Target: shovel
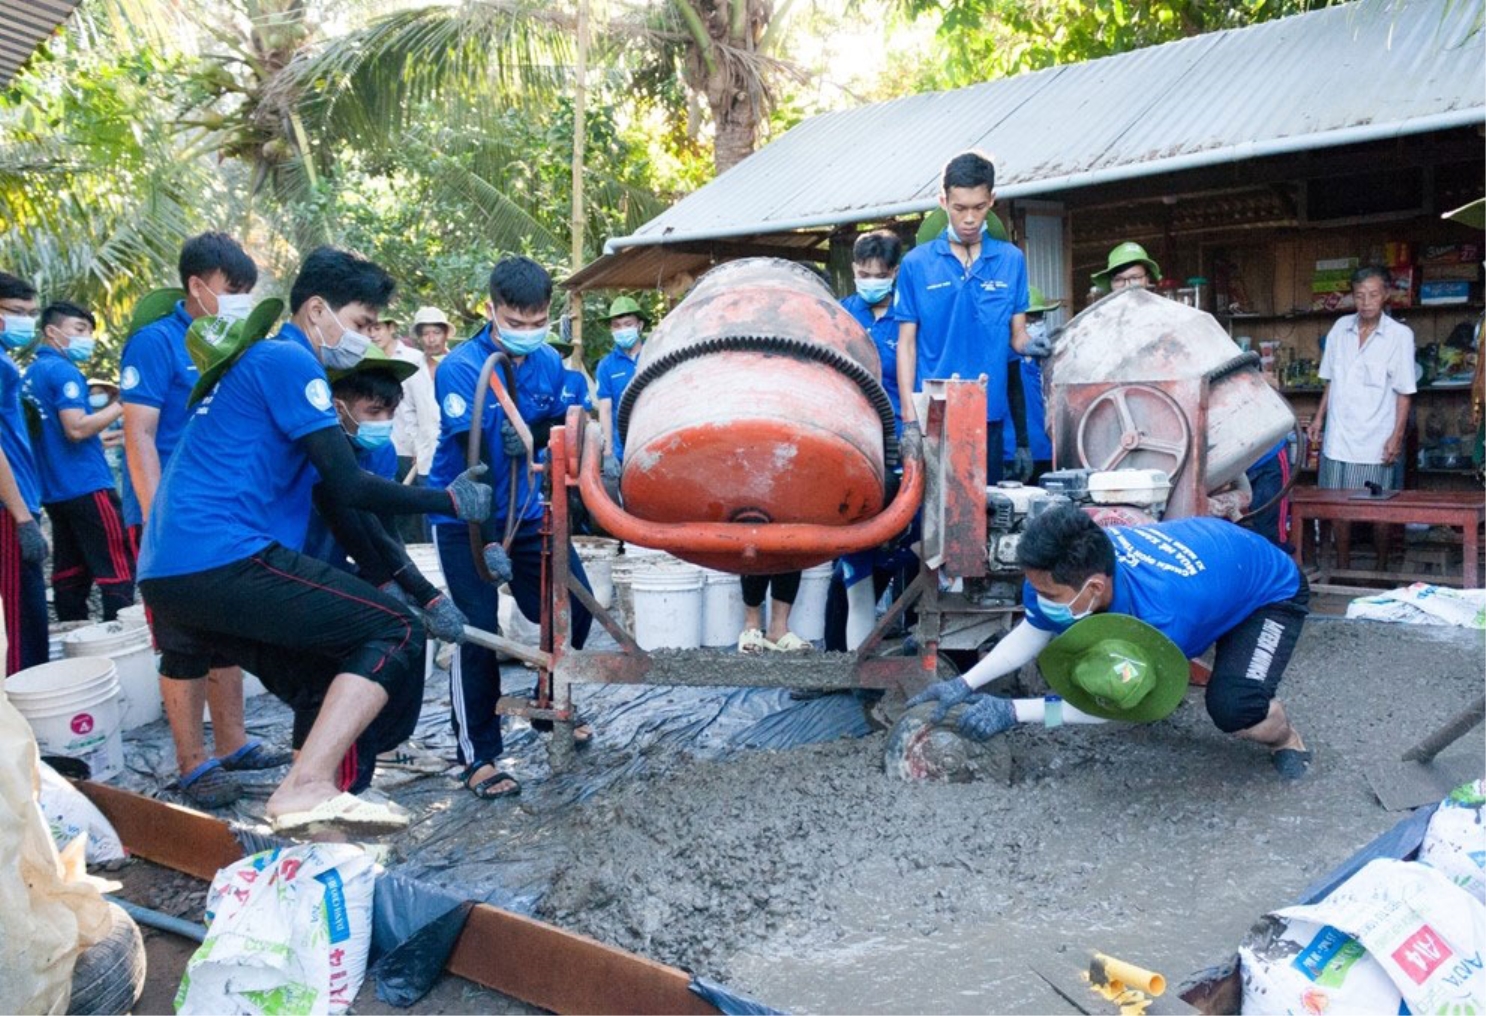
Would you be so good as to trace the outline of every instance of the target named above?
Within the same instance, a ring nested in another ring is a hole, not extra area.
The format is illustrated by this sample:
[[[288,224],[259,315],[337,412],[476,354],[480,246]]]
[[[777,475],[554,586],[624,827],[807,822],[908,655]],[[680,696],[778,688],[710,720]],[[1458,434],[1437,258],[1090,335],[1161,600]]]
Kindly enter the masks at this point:
[[[1368,781],[1383,807],[1390,811],[1408,810],[1441,800],[1457,787],[1473,778],[1479,778],[1486,767],[1479,753],[1474,756],[1458,756],[1436,762],[1436,755],[1472,730],[1486,718],[1486,695],[1482,695],[1471,705],[1454,716],[1443,726],[1403,755],[1400,762],[1377,765],[1367,772]]]

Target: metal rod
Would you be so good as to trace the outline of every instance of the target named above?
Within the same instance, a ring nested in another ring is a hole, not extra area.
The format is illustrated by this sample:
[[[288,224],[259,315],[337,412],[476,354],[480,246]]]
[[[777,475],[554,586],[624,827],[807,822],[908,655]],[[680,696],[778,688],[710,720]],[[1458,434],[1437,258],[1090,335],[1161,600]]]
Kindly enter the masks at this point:
[[[551,654],[536,648],[520,643],[481,629],[466,625],[464,629],[464,636],[467,641],[484,648],[503,653],[540,668],[550,668],[552,663]]]
[[[1403,755],[1402,761],[1427,763],[1431,761],[1444,749],[1481,723],[1486,716],[1486,694],[1476,700],[1473,704],[1454,716],[1448,723]]]

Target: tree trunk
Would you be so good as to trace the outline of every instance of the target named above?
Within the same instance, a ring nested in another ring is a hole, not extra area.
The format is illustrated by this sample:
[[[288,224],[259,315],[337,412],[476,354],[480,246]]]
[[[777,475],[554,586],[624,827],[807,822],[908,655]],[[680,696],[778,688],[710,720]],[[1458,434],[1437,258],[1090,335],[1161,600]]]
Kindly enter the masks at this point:
[[[751,154],[755,148],[758,126],[755,108],[746,92],[741,89],[729,89],[727,97],[721,102],[710,105],[715,126],[714,149],[714,166],[716,174],[721,174]]]

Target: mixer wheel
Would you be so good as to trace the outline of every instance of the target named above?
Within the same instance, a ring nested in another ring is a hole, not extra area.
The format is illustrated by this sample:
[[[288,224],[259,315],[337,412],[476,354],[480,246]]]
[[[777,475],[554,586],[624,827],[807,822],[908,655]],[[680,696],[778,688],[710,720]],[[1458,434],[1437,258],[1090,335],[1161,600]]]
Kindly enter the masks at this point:
[[[1185,414],[1175,399],[1161,389],[1147,385],[1133,384],[1112,388],[1093,399],[1079,420],[1076,433],[1077,451],[1081,465],[1094,470],[1110,470],[1118,468],[1131,456],[1139,453],[1169,460],[1169,465],[1161,466],[1173,479],[1184,465],[1191,449],[1191,429]],[[1147,468],[1147,463],[1141,462],[1136,468]]]

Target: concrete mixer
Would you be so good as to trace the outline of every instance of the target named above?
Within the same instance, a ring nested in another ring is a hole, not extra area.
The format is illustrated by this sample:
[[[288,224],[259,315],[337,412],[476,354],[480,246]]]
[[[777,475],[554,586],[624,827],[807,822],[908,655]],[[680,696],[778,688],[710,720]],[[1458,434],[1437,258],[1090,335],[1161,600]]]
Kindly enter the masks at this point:
[[[618,505],[603,488],[600,427],[575,408],[551,435],[541,649],[523,655],[542,670],[535,699],[502,698],[499,712],[555,721],[554,764],[562,764],[571,748],[571,686],[578,682],[916,690],[939,672],[945,650],[979,650],[1010,628],[1020,613],[1015,548],[1026,522],[1052,505],[1071,502],[1120,522],[1207,513],[1209,494],[1238,477],[1295,424],[1287,407],[1259,376],[1257,358],[1244,355],[1208,315],[1135,289],[1108,296],[1069,322],[1050,362],[1049,420],[1058,468],[1037,487],[985,484],[986,396],[983,379],[930,380],[915,397],[921,428],[908,426],[898,447],[873,344],[812,272],[775,259],[748,259],[723,265],[704,277],[650,338],[617,415],[627,450]],[[768,574],[803,568],[888,542],[921,518],[920,571],[855,652],[756,657],[709,649],[647,651],[570,575],[568,491],[575,488],[595,523],[625,542],[660,549],[697,564],[740,574]],[[574,649],[570,642],[569,592],[577,597],[616,641],[613,650]],[[911,654],[887,637],[910,609],[918,612]]]

